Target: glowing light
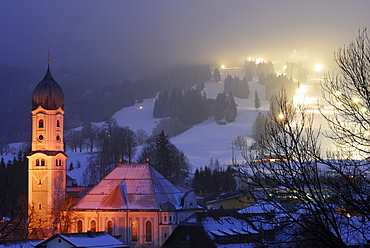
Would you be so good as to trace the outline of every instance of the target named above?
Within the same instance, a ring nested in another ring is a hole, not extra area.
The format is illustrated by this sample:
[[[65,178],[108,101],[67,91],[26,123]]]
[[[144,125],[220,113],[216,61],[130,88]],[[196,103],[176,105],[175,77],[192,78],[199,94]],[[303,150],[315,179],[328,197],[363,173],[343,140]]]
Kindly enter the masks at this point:
[[[343,92],[337,91],[334,93],[336,96],[340,96],[342,93]]]
[[[286,64],[284,67],[283,65],[283,70],[286,70],[287,68]]]
[[[139,109],[143,109],[143,106],[140,106]]]
[[[370,135],[370,131],[365,131],[364,134],[365,137],[369,137]]]
[[[320,64],[316,64],[314,67],[314,69],[316,72],[320,72],[323,68],[324,67]]]
[[[225,65],[220,65],[222,66],[219,68],[224,69],[226,68]]]
[[[280,119],[284,119],[285,118],[284,113],[283,115],[282,113],[278,115],[279,120]]]
[[[296,94],[301,95],[305,94],[306,92],[306,91],[303,87],[299,87],[301,88],[298,88]]]
[[[360,99],[358,98],[354,98],[352,99],[355,104],[356,102],[356,104],[360,102]]]
[[[258,64],[263,62],[265,61],[261,58],[260,58],[256,60],[257,65]]]
[[[363,107],[359,110],[363,113],[367,111],[368,110],[364,107]]]

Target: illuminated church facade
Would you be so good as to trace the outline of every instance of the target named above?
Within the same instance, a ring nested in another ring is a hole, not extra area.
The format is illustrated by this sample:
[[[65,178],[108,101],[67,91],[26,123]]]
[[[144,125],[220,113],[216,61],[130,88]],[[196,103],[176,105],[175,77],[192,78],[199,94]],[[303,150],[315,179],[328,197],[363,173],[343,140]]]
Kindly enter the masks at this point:
[[[68,217],[71,224],[67,232],[105,231],[132,247],[160,247],[180,222],[198,210],[196,199],[193,191],[182,192],[172,184],[148,164],[120,164],[86,194],[77,200],[76,204],[70,212],[56,218],[55,213],[59,211],[60,205],[66,198],[66,166],[67,156],[64,150],[64,95],[61,88],[52,77],[49,66],[43,80],[36,86],[32,96],[32,150],[28,157],[28,200],[30,208],[29,213],[30,233],[42,233],[43,237],[49,237],[61,231],[60,226]]]

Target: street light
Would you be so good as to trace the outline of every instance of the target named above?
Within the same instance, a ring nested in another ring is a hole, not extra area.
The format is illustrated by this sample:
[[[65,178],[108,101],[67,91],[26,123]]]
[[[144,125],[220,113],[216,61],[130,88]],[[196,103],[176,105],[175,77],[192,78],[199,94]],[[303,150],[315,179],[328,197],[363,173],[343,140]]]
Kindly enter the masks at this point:
[[[323,68],[324,67],[320,64],[316,64],[314,67],[314,71],[318,72],[317,73],[317,78],[319,78],[319,72],[321,72]]]

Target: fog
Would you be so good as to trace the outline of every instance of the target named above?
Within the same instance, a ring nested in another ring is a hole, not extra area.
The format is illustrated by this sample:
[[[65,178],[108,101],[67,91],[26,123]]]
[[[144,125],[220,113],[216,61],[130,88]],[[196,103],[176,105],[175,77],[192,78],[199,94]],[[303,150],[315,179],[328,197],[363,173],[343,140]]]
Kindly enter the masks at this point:
[[[51,52],[50,58],[54,68],[67,68],[99,71],[103,74],[114,74],[123,79],[131,79],[141,77],[148,73],[168,65],[188,63],[208,63],[215,67],[224,64],[228,66],[241,66],[246,58],[263,58],[279,64],[288,61],[320,63],[330,68],[333,58],[333,52],[355,38],[359,29],[369,25],[370,17],[368,13],[370,1],[324,0],[299,1],[295,0],[270,0],[254,1],[250,0],[158,1],[100,1],[95,0],[63,1],[5,0],[0,3],[0,64],[6,64],[28,66],[40,71],[40,75],[44,73],[48,50]]]

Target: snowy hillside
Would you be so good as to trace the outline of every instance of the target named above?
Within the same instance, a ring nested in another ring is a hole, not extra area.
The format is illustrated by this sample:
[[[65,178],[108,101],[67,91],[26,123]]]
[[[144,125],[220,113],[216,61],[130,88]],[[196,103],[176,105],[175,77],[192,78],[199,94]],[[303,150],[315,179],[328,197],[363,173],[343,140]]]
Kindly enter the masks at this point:
[[[171,138],[171,142],[184,152],[188,158],[193,169],[203,167],[209,164],[211,157],[214,162],[217,158],[221,165],[229,165],[232,161],[232,157],[236,158],[236,162],[242,162],[243,158],[240,150],[232,149],[232,141],[239,136],[243,136],[246,140],[247,144],[251,144],[252,140],[251,135],[251,128],[259,112],[266,112],[269,108],[269,102],[265,101],[265,87],[252,80],[249,84],[251,94],[249,99],[243,99],[235,98],[238,113],[235,121],[226,125],[219,125],[213,118],[194,126],[185,132],[175,137]],[[145,99],[142,103],[138,103],[133,106],[121,109],[113,115],[120,126],[126,126],[135,131],[139,129],[144,129],[150,135],[152,130],[160,120],[152,117],[154,103],[154,99]],[[82,174],[87,163],[87,159],[89,156],[88,152],[77,153],[67,150],[66,152],[69,157],[67,161],[68,166],[72,162],[74,166],[73,170],[67,172],[69,176],[76,179],[80,184]],[[217,94],[224,91],[224,83],[212,82],[205,82],[205,91],[208,98],[216,98]],[[220,70],[222,74],[222,81],[228,73],[233,76],[238,76],[242,78],[242,73],[239,67],[234,69],[226,69]],[[317,127],[321,125],[322,130],[327,130],[326,124],[318,112],[315,116],[315,122]],[[261,102],[261,106],[258,112],[254,106],[254,92],[257,91]],[[329,142],[325,141],[322,147],[326,149],[331,146]],[[4,160],[12,159],[12,155],[7,155]]]

